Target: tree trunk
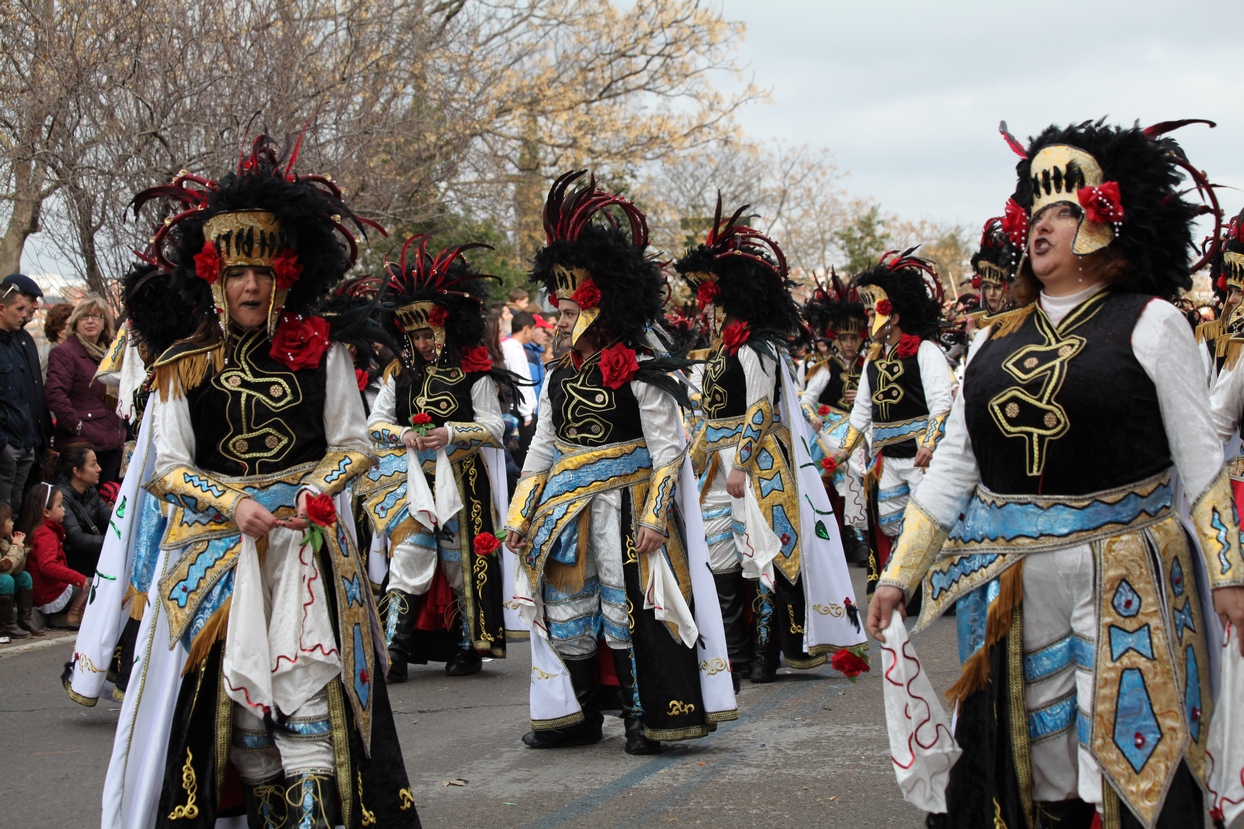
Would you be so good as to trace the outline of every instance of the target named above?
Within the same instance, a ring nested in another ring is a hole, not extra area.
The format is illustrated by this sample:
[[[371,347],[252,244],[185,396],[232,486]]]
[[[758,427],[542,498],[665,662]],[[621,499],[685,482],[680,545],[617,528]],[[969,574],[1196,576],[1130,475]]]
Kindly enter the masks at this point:
[[[42,202],[43,171],[28,160],[23,160],[14,164],[13,176],[16,195],[12,202],[12,212],[3,236],[0,240],[0,276],[20,271],[24,244],[28,237],[39,231]]]
[[[515,190],[515,213],[517,225],[517,249],[522,263],[529,262],[537,250],[544,242],[542,220],[543,203],[547,185],[542,176],[540,162],[539,124],[535,114],[529,114],[526,118],[518,162],[517,179]]]

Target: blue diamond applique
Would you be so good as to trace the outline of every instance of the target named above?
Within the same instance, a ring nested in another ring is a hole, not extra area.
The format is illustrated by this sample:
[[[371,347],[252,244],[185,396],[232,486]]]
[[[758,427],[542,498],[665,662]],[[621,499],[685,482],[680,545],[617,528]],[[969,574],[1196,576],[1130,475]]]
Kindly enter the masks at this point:
[[[1126,618],[1134,617],[1139,613],[1141,606],[1141,599],[1129,582],[1125,579],[1121,580],[1112,600],[1113,607],[1118,614]]]
[[[1170,573],[1170,580],[1175,596],[1182,596],[1184,592],[1184,580],[1183,568],[1177,557],[1173,563]]]
[[[1152,755],[1162,737],[1161,729],[1156,719],[1142,673],[1139,669],[1129,668],[1122,672],[1116,700],[1116,716],[1113,734],[1114,742],[1136,773],[1140,772]]]

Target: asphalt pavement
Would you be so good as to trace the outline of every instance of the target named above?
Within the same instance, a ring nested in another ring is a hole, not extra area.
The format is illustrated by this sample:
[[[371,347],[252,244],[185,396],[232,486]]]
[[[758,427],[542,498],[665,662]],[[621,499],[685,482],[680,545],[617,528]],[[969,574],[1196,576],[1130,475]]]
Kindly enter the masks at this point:
[[[923,825],[923,814],[902,801],[889,758],[880,677],[880,653],[873,647],[873,670],[852,683],[827,666],[809,671],[782,670],[773,685],[742,684],[739,721],[722,725],[715,734],[700,740],[670,744],[667,751],[651,758],[625,755],[621,720],[606,717],[604,740],[594,746],[537,752],[519,742],[527,728],[530,661],[526,643],[511,643],[509,658],[487,662],[481,675],[447,678],[440,666],[411,666],[411,680],[390,689],[395,719],[418,808],[425,827],[503,827],[651,829],[654,825],[699,825],[717,827],[879,826],[914,829]],[[24,650],[17,644],[0,647],[0,825],[12,827],[98,827],[100,795],[120,705],[105,697],[92,709],[71,702],[58,682],[62,664],[71,657],[73,638],[62,634],[56,641]],[[944,691],[958,675],[953,618],[942,620],[914,641],[934,685]],[[853,569],[858,595],[863,596],[863,570]]]

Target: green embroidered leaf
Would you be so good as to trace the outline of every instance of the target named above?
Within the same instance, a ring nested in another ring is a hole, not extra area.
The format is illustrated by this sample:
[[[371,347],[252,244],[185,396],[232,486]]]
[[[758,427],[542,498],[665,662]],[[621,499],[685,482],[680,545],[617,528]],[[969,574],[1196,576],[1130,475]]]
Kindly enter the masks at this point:
[[[815,531],[817,536],[823,539],[829,540],[831,537],[823,521],[818,519],[815,525]]]

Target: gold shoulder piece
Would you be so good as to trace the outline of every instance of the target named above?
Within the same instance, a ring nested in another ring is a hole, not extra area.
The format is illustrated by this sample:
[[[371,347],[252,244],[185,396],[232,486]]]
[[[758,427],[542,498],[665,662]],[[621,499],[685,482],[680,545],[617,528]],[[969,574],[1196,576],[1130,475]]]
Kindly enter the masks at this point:
[[[870,345],[865,358],[870,361],[875,361],[881,357],[883,348],[882,344],[878,342],[875,342]]]
[[[382,375],[382,382],[390,379],[394,379],[402,373],[402,366],[399,360],[394,359],[385,369]]]
[[[183,342],[174,344],[159,357],[151,369],[152,388],[158,391],[161,400],[166,402],[171,394],[181,395],[201,384],[211,370],[218,372],[224,369],[225,347],[222,341],[213,343],[200,345]]]
[[[995,339],[1005,337],[1017,331],[1034,311],[1036,307],[1035,302],[1017,309],[999,314],[992,318],[990,322],[990,338]]]
[[[1226,342],[1224,347],[1225,353],[1225,361],[1224,366],[1228,369],[1233,369],[1239,360],[1241,353],[1244,353],[1244,337],[1230,337]]]
[[[1195,334],[1197,342],[1202,343],[1209,341],[1216,340],[1222,333],[1222,320],[1213,320],[1203,323],[1195,328]]]

